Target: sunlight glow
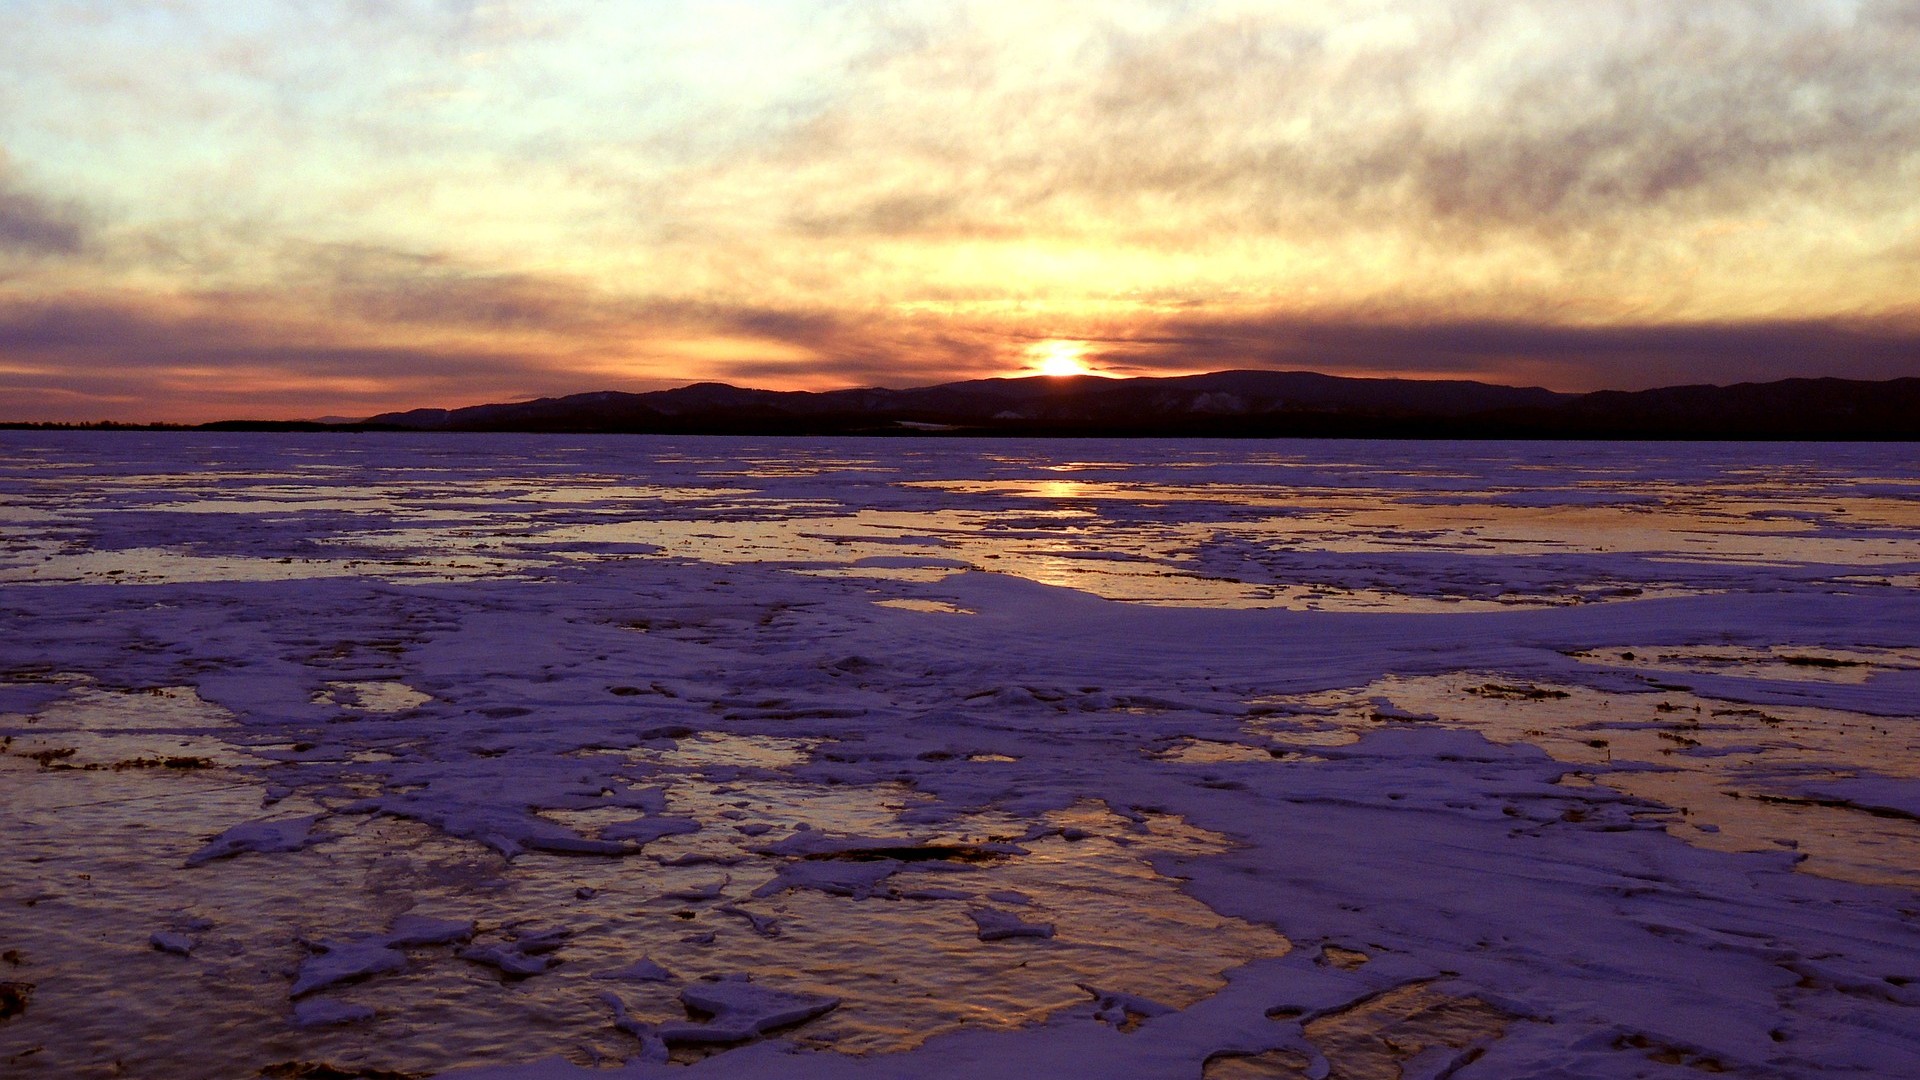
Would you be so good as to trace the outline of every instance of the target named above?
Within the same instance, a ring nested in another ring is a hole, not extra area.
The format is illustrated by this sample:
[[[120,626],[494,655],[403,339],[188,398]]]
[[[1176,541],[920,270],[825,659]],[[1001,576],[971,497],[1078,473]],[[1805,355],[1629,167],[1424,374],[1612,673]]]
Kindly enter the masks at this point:
[[[1027,351],[1030,362],[1039,374],[1047,376],[1072,376],[1095,374],[1085,361],[1084,356],[1087,347],[1085,342],[1050,339],[1030,346]]]

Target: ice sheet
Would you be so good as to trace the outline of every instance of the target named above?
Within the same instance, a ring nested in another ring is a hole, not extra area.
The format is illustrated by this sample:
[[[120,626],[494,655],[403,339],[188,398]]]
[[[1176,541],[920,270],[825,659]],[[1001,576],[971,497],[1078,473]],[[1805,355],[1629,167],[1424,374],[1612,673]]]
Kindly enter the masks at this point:
[[[0,1063],[9,1076],[252,1074],[289,1064],[496,1076],[1163,1076],[1258,1073],[1641,1076],[1688,1066],[1759,1076],[1920,1074],[1919,880],[1920,458],[1911,447],[821,440],[0,433],[0,731],[0,971]]]

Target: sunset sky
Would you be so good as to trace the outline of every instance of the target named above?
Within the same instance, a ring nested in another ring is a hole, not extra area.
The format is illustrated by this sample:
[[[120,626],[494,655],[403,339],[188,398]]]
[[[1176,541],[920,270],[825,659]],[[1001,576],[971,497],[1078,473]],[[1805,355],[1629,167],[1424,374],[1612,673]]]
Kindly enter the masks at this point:
[[[4,0],[0,20],[0,420],[166,420],[334,415],[717,380],[775,388],[915,385],[1078,364],[1121,376],[1256,367],[1480,379],[1578,390],[1821,375],[1920,376],[1920,3],[1915,0],[1524,0],[837,2],[214,2],[210,0]]]

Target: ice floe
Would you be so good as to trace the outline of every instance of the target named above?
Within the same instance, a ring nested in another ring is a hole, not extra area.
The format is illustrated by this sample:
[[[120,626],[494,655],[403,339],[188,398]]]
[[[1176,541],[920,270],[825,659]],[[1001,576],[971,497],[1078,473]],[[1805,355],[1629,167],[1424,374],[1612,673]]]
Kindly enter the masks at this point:
[[[687,985],[680,992],[680,1000],[691,1010],[708,1017],[702,1022],[660,1024],[654,1031],[667,1044],[727,1044],[741,1042],[818,1017],[837,1007],[841,1002],[835,997],[781,990],[753,983],[742,975]]]

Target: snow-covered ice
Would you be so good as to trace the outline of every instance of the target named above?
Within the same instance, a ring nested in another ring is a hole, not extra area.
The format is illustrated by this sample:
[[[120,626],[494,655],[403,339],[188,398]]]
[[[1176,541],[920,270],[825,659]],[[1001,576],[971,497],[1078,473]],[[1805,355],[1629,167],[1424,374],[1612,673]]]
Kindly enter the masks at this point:
[[[371,1019],[375,1016],[375,1012],[370,1006],[344,1003],[321,997],[308,997],[294,1003],[292,1019],[294,1026],[305,1029],[356,1023]]]
[[[968,916],[978,928],[977,936],[982,941],[996,941],[1014,938],[1032,938],[1041,939],[1053,937],[1055,932],[1053,924],[1025,921],[1016,913],[990,908],[968,910]]]
[[[622,967],[598,973],[595,977],[600,979],[639,982],[659,982],[668,983],[676,981],[674,974],[648,958],[643,957]]]
[[[197,944],[197,940],[186,934],[169,931],[155,931],[149,938],[150,946],[159,951],[183,957],[189,957]]]
[[[820,440],[0,432],[0,987],[0,1072],[10,1077],[252,1075],[307,1067],[532,1080],[597,1076],[845,1077],[1674,1076],[1920,1076],[1920,449],[1898,446]]]
[[[729,1044],[742,1042],[781,1028],[805,1022],[838,1007],[839,999],[823,995],[791,992],[757,985],[740,976],[688,985],[679,992],[682,1002],[691,1010],[707,1017],[704,1021],[663,1024],[655,1032],[666,1044]]]
[[[217,859],[233,857],[244,852],[281,853],[299,850],[315,842],[311,832],[320,815],[309,815],[290,819],[245,822],[226,829],[186,859],[186,866],[198,866]]]

